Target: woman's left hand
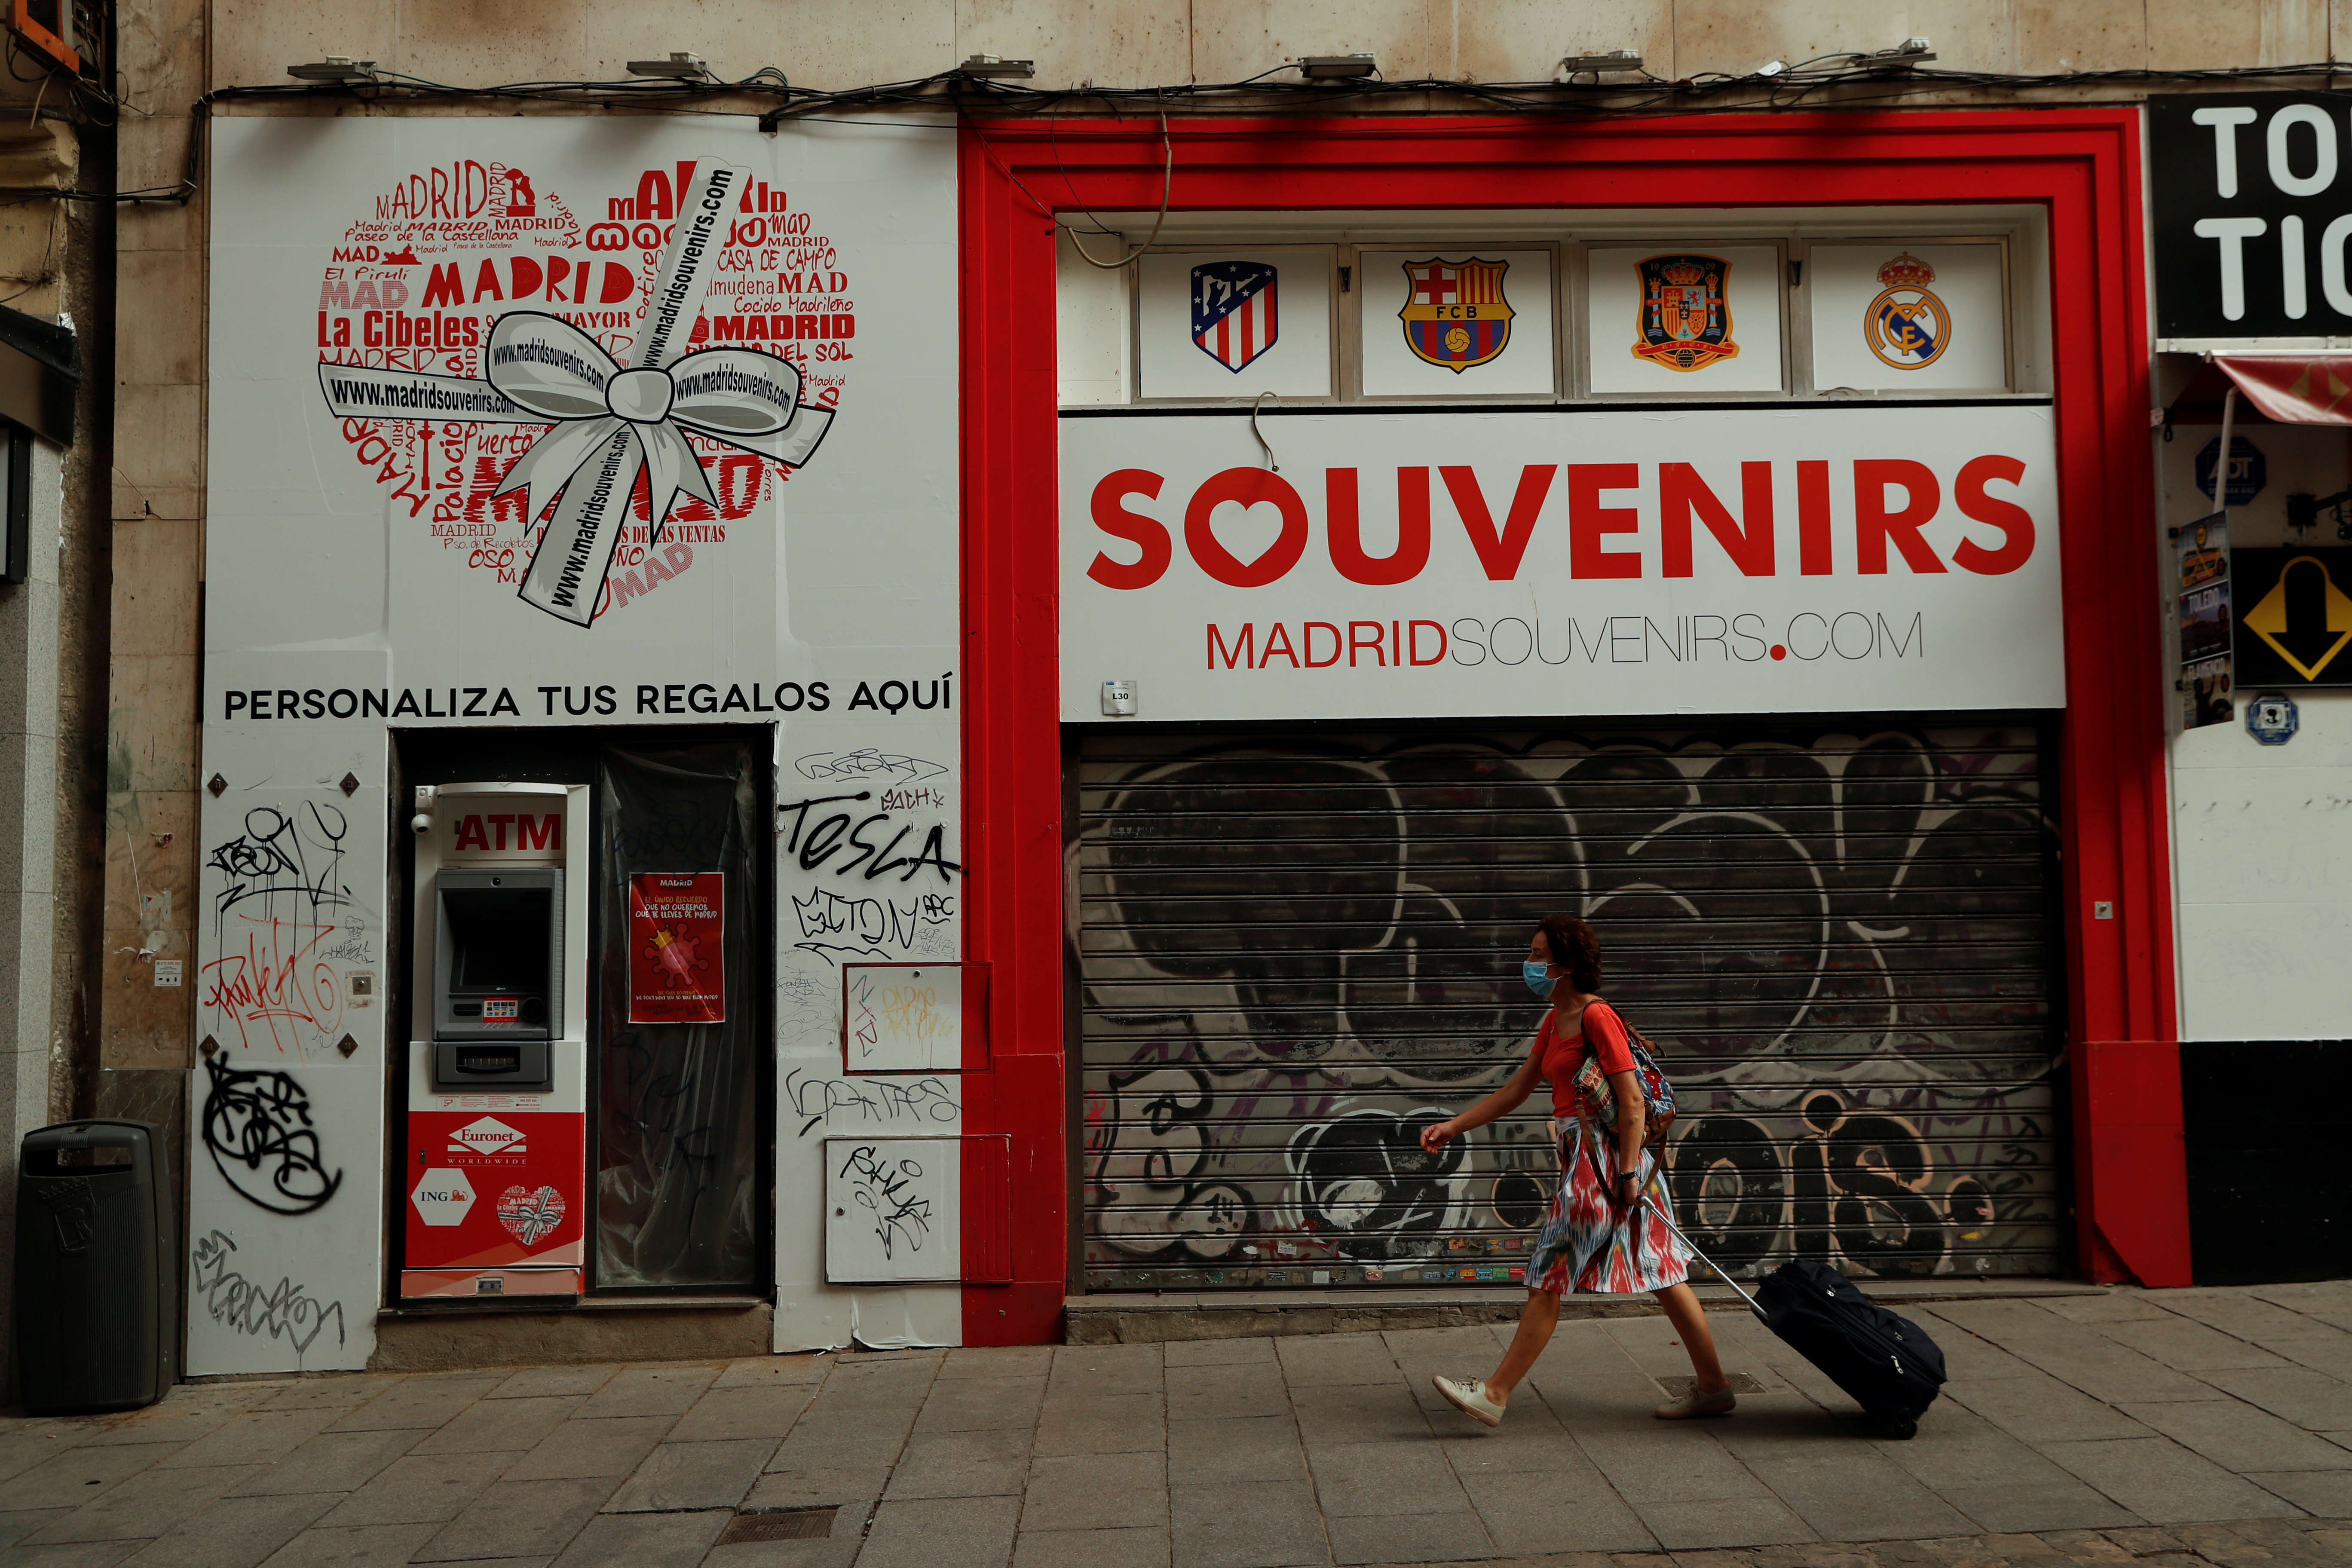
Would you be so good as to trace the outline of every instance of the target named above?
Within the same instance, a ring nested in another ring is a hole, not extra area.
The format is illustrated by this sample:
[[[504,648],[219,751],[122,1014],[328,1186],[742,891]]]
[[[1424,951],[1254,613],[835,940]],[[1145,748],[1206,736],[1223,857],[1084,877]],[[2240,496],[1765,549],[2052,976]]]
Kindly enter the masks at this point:
[[[1631,1208],[1641,1192],[1639,1174],[1632,1170],[1620,1173],[1611,1195],[1612,1200],[1619,1208]]]

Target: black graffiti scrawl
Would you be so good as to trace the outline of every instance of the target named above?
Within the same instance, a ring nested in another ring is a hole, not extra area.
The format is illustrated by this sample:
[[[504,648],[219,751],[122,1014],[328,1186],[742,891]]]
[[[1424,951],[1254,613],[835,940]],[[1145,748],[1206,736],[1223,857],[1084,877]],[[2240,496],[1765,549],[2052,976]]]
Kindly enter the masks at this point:
[[[292,1216],[321,1209],[334,1195],[344,1177],[341,1168],[330,1175],[322,1160],[320,1139],[313,1124],[309,1096],[293,1075],[281,1069],[234,1069],[215,1056],[205,1062],[209,1083],[202,1118],[202,1141],[221,1177],[242,1197],[268,1212]]]
[[[1408,1279],[1506,1279],[1555,1176],[1541,1092],[1524,1115],[1482,1131],[1445,1171],[1415,1171],[1409,1133],[1480,1096],[1513,1070],[1542,1012],[1517,973],[1528,930],[1542,912],[1564,909],[1595,921],[1609,945],[1606,992],[1664,1046],[1685,1107],[1671,1149],[1672,1189],[1694,1236],[1738,1271],[1796,1254],[1875,1274],[2032,1271],[2055,1266],[2062,1243],[2052,1076],[2059,1058],[2046,896],[2051,837],[2032,728],[2000,726],[1923,731],[1525,733],[1456,740],[1351,735],[1263,747],[1121,735],[1092,742],[1082,763],[1079,865],[1089,1152],[1087,1263],[1098,1284],[1168,1286]]]

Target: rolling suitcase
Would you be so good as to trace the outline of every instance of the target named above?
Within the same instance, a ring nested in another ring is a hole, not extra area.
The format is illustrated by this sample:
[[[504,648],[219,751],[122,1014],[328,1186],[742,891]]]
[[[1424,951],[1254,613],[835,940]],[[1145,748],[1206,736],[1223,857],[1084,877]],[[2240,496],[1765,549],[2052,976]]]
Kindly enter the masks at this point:
[[[1917,1420],[1937,1397],[1947,1376],[1942,1352],[1916,1324],[1872,1301],[1842,1274],[1819,1262],[1798,1259],[1782,1264],[1751,1296],[1710,1262],[1708,1268],[1743,1298],[1764,1325],[1827,1375],[1895,1437],[1907,1439],[1915,1436]],[[1655,1210],[1688,1247],[1689,1240],[1662,1209]]]

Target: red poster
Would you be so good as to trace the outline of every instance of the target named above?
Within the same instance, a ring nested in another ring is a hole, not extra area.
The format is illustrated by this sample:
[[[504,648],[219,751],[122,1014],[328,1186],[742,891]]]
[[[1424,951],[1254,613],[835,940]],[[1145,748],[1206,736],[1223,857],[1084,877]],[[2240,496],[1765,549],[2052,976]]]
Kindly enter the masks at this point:
[[[723,872],[638,874],[631,879],[629,892],[630,969],[629,1022],[658,1024],[716,1024],[726,1019],[723,949]]]

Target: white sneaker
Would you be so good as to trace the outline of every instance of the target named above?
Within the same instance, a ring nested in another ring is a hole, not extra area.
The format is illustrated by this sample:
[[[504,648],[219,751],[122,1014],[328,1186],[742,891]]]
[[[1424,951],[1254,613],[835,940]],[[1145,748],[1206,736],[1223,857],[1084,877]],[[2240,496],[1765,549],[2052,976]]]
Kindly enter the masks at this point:
[[[1486,1397],[1482,1382],[1455,1380],[1436,1374],[1433,1379],[1433,1384],[1442,1396],[1457,1408],[1488,1427],[1498,1427],[1506,1408]]]

